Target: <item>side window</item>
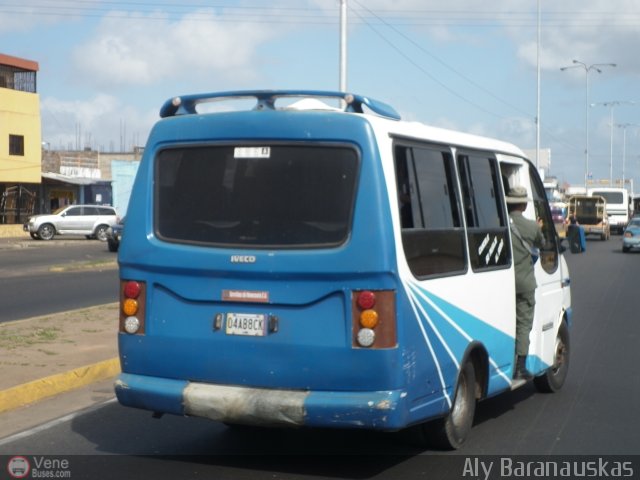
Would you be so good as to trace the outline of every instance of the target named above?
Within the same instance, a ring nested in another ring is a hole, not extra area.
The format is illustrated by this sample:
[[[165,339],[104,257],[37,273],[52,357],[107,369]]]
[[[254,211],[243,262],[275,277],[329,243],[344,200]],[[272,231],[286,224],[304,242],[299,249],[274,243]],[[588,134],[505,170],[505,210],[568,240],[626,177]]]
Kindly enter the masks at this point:
[[[465,218],[467,226],[471,265],[474,270],[484,270],[507,266],[510,261],[510,250],[508,238],[508,229],[500,185],[501,178],[499,172],[497,161],[492,155],[478,152],[459,152],[457,160],[460,175]]]
[[[67,216],[81,216],[82,214],[82,207],[75,207],[67,210],[66,213]]]
[[[115,213],[112,209],[104,207],[97,207],[98,213],[100,215],[115,215]]]
[[[429,276],[464,272],[466,268],[466,251],[458,199],[453,158],[450,152],[440,148],[417,145],[405,145],[397,144],[394,150],[399,210],[404,253],[412,273],[419,278]]]
[[[83,215],[87,216],[92,215],[90,216],[95,216],[99,215],[98,208],[96,207],[92,207],[86,206],[88,207],[83,207]]]
[[[536,218],[542,219],[542,232],[545,240],[543,248],[541,249],[540,262],[543,269],[548,273],[552,273],[557,269],[558,261],[557,236],[554,223],[542,183],[539,178],[534,166],[532,164],[529,168],[529,175],[531,179],[531,189],[535,211]]]

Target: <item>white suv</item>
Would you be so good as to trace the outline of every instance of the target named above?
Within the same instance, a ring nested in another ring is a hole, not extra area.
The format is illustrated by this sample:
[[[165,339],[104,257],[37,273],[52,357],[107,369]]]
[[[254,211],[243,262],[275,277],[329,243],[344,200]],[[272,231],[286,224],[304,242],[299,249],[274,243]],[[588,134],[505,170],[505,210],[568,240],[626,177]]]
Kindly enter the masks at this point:
[[[102,241],[107,241],[107,228],[117,223],[116,211],[113,207],[92,205],[73,205],[58,209],[51,214],[36,215],[31,217],[23,226],[24,230],[29,232],[33,239],[51,240],[56,235],[69,234],[84,235],[88,238],[96,238]]]

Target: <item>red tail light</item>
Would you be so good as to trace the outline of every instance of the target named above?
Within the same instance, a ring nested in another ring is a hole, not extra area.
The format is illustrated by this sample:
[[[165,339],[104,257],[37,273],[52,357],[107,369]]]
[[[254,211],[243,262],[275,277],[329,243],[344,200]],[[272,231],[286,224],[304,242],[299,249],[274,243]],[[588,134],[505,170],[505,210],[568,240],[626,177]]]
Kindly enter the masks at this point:
[[[357,301],[359,307],[364,310],[372,308],[375,304],[376,300],[376,296],[374,292],[367,290],[356,293]]]
[[[122,280],[120,288],[120,316],[119,329],[120,333],[136,334],[140,335],[145,333],[146,284],[142,282],[127,280]]]
[[[395,292],[390,290],[380,291],[363,290],[352,292],[352,348],[370,348],[374,349],[395,347],[397,343],[395,303]]]

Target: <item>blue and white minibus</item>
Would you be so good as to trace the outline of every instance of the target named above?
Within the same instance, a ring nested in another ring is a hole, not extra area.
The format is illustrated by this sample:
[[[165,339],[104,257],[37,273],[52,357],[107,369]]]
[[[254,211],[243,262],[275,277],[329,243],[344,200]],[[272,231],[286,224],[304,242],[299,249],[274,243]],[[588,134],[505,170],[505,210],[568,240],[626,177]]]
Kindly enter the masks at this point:
[[[118,257],[121,277],[119,347],[122,372],[114,385],[121,404],[154,412],[203,417],[233,425],[351,428],[417,432],[420,439],[447,448],[457,448],[470,433],[477,401],[517,388],[523,381],[514,381],[515,293],[511,240],[504,192],[516,185],[527,188],[530,199],[525,216],[542,219],[545,244],[534,267],[537,280],[536,309],[527,364],[538,390],[552,392],[562,388],[569,364],[570,282],[541,179],[521,150],[508,143],[403,121],[392,107],[369,98],[342,92],[300,91],[246,91],[188,95],[168,100],[161,109],[161,118],[151,131],[135,180]],[[240,110],[221,105],[238,100]]]

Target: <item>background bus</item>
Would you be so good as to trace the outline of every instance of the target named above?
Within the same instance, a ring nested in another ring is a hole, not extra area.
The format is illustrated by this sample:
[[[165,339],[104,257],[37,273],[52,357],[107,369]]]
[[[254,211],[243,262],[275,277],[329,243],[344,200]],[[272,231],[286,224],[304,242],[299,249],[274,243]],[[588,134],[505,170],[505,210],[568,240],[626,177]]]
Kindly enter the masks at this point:
[[[618,187],[597,187],[588,189],[588,196],[602,196],[606,201],[606,210],[608,215],[610,230],[621,234],[629,221],[630,215],[630,199],[629,194],[626,188]]]

